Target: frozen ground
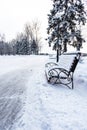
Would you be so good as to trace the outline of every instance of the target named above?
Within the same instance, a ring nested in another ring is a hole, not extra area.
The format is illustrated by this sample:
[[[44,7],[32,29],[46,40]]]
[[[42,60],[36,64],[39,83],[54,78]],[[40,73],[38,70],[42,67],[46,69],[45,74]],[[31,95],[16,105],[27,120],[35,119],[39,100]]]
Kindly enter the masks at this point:
[[[78,65],[74,74],[74,82],[75,86],[74,90],[71,90],[64,86],[60,85],[54,86],[47,83],[45,76],[44,69],[45,63],[47,63],[47,61],[51,61],[48,56],[0,56],[0,130],[87,130],[87,66],[87,58],[83,57],[81,62]]]

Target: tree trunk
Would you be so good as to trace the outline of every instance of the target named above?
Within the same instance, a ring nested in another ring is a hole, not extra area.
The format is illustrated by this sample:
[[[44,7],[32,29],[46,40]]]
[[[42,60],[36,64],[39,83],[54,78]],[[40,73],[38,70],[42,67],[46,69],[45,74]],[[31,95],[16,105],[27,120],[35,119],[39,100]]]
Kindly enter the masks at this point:
[[[77,44],[77,51],[80,51],[80,44]]]
[[[59,50],[57,48],[57,53],[56,60],[58,63],[59,59]]]
[[[64,46],[64,52],[67,52],[67,43],[65,43]]]

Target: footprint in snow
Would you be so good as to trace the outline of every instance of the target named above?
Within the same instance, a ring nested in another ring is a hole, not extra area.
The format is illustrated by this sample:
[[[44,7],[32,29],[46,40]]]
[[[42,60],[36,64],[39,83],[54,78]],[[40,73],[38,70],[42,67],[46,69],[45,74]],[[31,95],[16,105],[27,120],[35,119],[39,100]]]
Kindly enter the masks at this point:
[[[51,130],[51,129],[50,125],[45,122],[42,122],[41,126],[42,130]]]

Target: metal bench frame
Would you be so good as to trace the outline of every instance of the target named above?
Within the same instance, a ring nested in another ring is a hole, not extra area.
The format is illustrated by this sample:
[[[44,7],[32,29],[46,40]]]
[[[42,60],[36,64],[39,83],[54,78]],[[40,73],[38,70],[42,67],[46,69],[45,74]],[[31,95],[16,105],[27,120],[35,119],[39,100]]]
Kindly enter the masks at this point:
[[[48,82],[52,84],[62,84],[67,86],[68,88],[73,89],[74,88],[73,77],[74,72],[79,61],[81,54],[82,53],[78,53],[74,58],[71,65],[69,70],[67,70],[64,68],[60,68],[58,65],[58,64],[51,62],[47,63],[45,66],[46,69],[45,70],[46,77]]]

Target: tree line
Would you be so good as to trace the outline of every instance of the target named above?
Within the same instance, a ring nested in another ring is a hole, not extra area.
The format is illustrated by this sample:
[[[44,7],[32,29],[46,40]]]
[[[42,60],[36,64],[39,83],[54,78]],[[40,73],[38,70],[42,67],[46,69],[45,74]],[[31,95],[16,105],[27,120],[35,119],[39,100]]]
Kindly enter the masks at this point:
[[[2,36],[0,33],[0,55],[8,55],[6,54],[11,55],[17,55],[15,54],[19,55],[23,55],[38,54],[40,52],[41,48],[41,43],[40,28],[40,23],[38,21],[34,21],[34,22],[31,23],[33,24],[27,23],[25,24],[24,28],[24,32],[18,33],[15,39],[10,40],[12,41],[7,42],[5,41],[5,37],[4,33]]]

